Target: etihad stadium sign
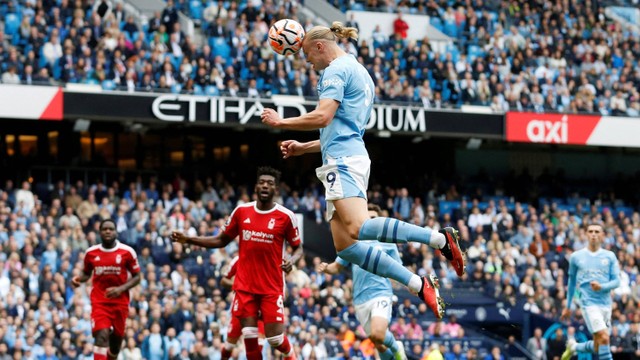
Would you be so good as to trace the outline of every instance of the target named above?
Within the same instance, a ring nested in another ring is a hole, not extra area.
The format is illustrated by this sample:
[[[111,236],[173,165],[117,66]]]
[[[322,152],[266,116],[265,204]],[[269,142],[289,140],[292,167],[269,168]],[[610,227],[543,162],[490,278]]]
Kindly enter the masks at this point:
[[[260,115],[265,108],[274,108],[283,117],[304,115],[315,108],[315,103],[299,100],[295,97],[275,97],[271,99],[229,98],[216,98],[204,96],[186,95],[163,95],[156,98],[152,104],[152,113],[158,120],[174,122],[187,122],[206,121],[215,124],[223,124],[229,121],[243,125],[253,121],[260,121]],[[366,128],[380,130],[414,132],[427,132],[426,118],[424,109],[411,107],[376,105],[373,110]]]
[[[315,109],[318,101],[310,101],[301,97],[275,95],[269,98],[218,97],[187,94],[173,94],[108,92],[94,93],[65,91],[65,118],[75,119],[80,118],[92,120],[146,122],[172,124],[182,124],[192,126],[215,126],[266,129],[267,127],[261,123],[260,116],[265,108],[275,109],[283,118],[303,115]],[[499,114],[476,113],[457,110],[437,110],[414,106],[405,106],[397,104],[375,104],[366,128],[373,133],[402,134],[418,136],[440,135],[456,137],[503,138],[503,115]]]

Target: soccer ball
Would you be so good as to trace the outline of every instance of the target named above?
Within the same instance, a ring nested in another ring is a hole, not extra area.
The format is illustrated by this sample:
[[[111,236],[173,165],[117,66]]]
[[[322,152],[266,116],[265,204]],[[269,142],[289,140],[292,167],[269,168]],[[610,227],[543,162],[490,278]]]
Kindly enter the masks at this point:
[[[303,39],[305,35],[305,31],[301,24],[294,20],[290,19],[281,19],[274,24],[269,30],[268,37],[269,43],[272,49],[277,53],[281,55],[291,55],[297,53],[301,48]]]

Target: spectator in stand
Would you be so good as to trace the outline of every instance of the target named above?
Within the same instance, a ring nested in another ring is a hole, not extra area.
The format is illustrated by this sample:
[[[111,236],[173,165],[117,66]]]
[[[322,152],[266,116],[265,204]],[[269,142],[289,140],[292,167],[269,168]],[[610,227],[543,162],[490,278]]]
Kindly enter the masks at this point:
[[[396,19],[394,21],[393,26],[394,32],[394,36],[398,37],[403,40],[407,38],[408,34],[409,26],[407,22],[402,18],[402,12],[398,10]]]

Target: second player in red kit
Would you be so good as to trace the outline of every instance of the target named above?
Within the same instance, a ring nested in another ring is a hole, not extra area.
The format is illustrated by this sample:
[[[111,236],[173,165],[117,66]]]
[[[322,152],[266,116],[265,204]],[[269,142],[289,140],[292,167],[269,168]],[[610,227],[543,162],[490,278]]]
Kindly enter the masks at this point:
[[[189,237],[179,232],[172,233],[172,240],[209,248],[222,248],[238,236],[239,242],[239,258],[233,288],[236,292],[232,308],[232,313],[241,320],[247,356],[249,360],[262,359],[258,343],[257,320],[260,313],[265,324],[265,334],[270,345],[285,354],[285,359],[295,359],[295,354],[284,332],[284,289],[285,285],[283,270],[288,272],[296,261],[302,256],[302,248],[295,215],[289,210],[273,201],[280,179],[280,172],[270,167],[258,168],[258,177],[255,189],[257,201],[244,204],[234,209],[221,232],[213,237]],[[294,250],[290,259],[284,261],[287,243]]]
[[[94,360],[115,360],[119,352],[125,332],[125,326],[128,315],[130,301],[129,290],[141,281],[140,269],[135,251],[130,247],[118,241],[115,223],[112,219],[102,220],[100,227],[100,233],[102,244],[90,247],[85,251],[83,273],[78,276],[74,276],[71,282],[73,286],[77,287],[91,278],[93,285],[90,296],[92,308],[91,314],[93,335],[95,340],[94,355]]]

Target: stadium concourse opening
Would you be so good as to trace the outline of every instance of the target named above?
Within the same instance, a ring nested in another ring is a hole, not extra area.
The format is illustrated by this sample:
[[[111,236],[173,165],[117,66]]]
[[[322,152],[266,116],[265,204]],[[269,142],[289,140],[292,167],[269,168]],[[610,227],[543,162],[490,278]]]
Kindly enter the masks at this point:
[[[38,182],[81,179],[92,181],[100,179],[107,183],[122,176],[155,175],[161,178],[173,177],[177,171],[190,180],[222,172],[231,177],[242,181],[253,177],[256,166],[268,164],[284,169],[284,178],[290,183],[307,185],[321,161],[319,154],[284,160],[279,153],[278,142],[290,138],[305,140],[317,137],[317,132],[302,133],[271,132],[266,130],[199,127],[164,125],[155,127],[151,125],[133,126],[113,122],[91,121],[86,129],[78,129],[74,122],[64,121],[57,122],[7,121],[0,130],[0,165],[4,170],[0,176],[0,180],[19,180],[31,178]],[[370,136],[370,150],[380,165],[372,176],[390,184],[398,181],[396,174],[421,176],[424,171],[425,154],[439,154],[429,158],[430,167],[437,165],[440,171],[453,172],[454,147],[465,145],[462,141],[442,140],[413,143],[410,137],[404,136],[385,138]],[[400,161],[396,158],[398,149],[406,150]]]
[[[130,180],[140,175],[144,177],[172,178],[178,173],[189,181],[221,173],[230,179],[244,183],[253,177],[256,166],[267,164],[283,169],[283,180],[293,186],[306,186],[317,182],[314,169],[320,165],[320,154],[299,157],[283,160],[278,149],[279,141],[290,139],[305,141],[317,138],[317,132],[294,133],[270,131],[259,128],[210,127],[169,124],[136,124],[106,121],[92,121],[80,128],[73,121],[5,121],[0,131],[0,181],[31,179],[37,183],[51,183],[59,180],[72,181],[79,179],[89,182],[100,180],[107,184],[115,180]],[[569,196],[575,191],[584,196],[594,196],[604,191],[615,190],[616,194],[633,202],[637,197],[631,185],[639,177],[635,163],[639,150],[628,148],[589,147],[507,143],[501,140],[486,140],[471,142],[465,138],[429,137],[394,135],[386,138],[369,133],[366,138],[370,155],[376,161],[369,184],[406,187],[412,192],[426,193],[436,188],[446,188],[456,183],[459,191],[472,192],[478,195],[499,192],[509,194],[522,201],[536,200],[540,196]],[[543,180],[533,187],[519,186],[531,180]]]

